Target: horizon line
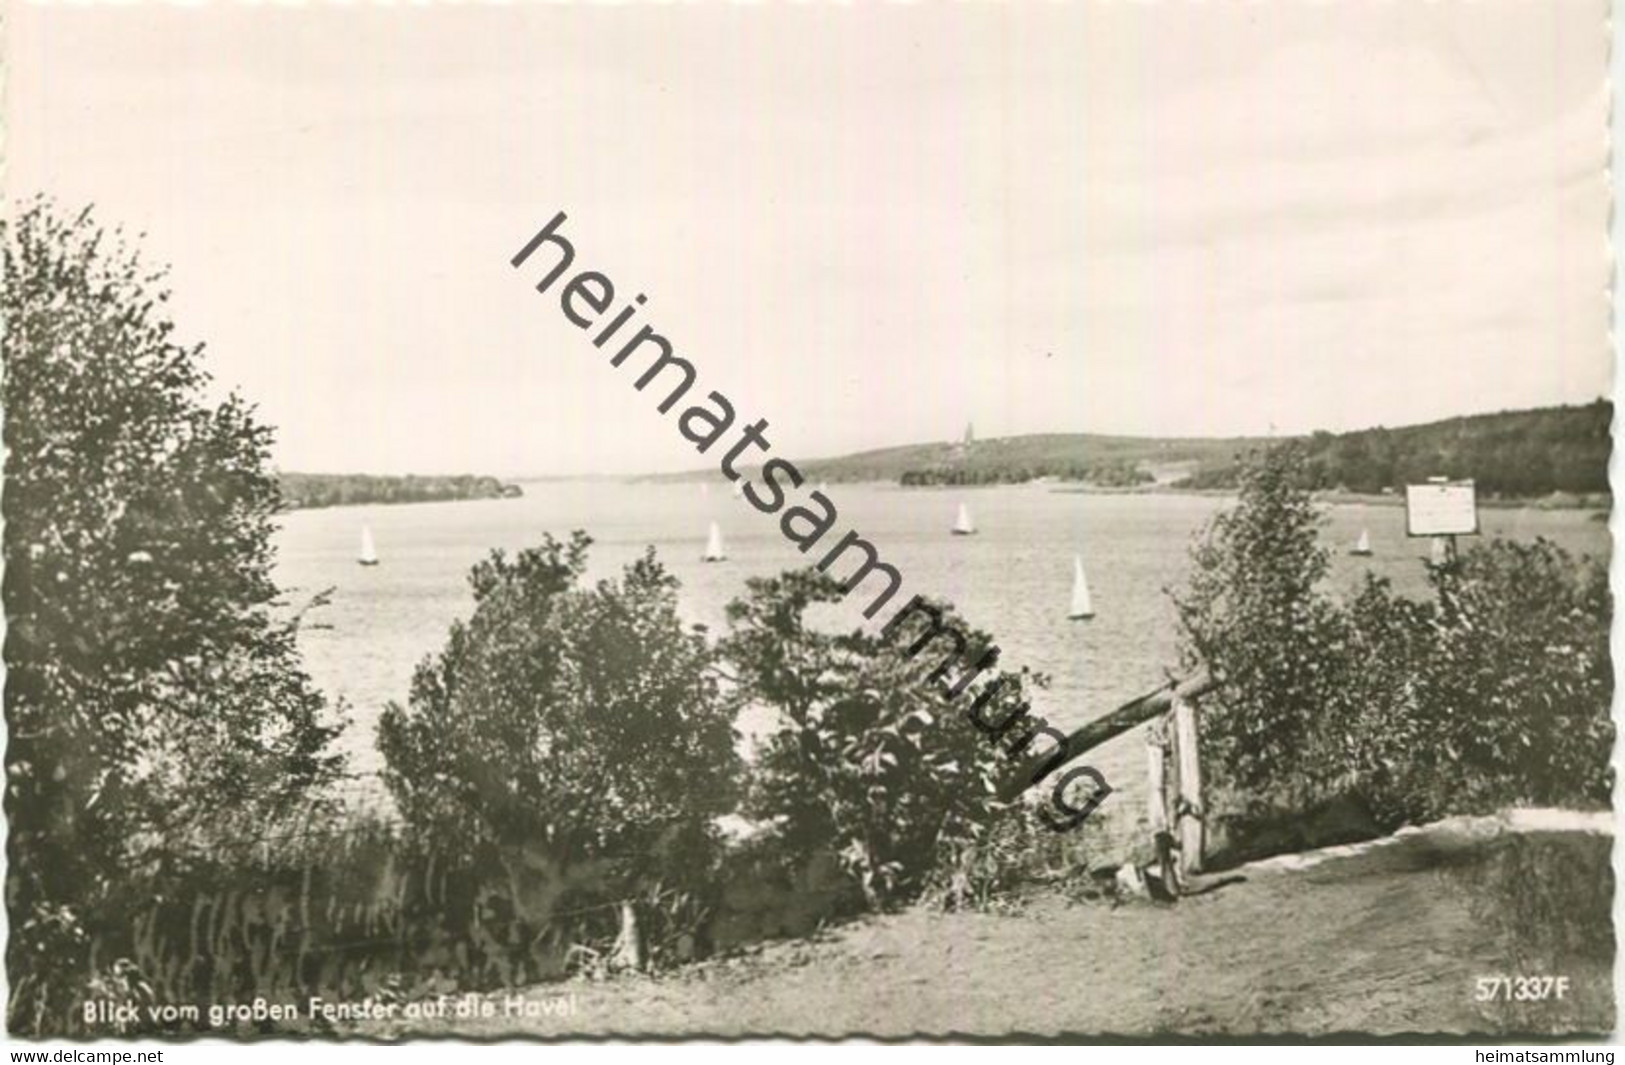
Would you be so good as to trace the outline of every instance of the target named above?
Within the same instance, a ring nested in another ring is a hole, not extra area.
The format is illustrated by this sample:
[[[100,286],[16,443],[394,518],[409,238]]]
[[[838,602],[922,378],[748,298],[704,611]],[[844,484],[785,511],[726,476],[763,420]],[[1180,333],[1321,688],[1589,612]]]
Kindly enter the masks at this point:
[[[1188,443],[1251,443],[1312,437],[1322,431],[1337,436],[1381,430],[1408,430],[1462,420],[1613,404],[1610,397],[1598,396],[1588,401],[1556,403],[1530,407],[1506,408],[1451,415],[1426,421],[1391,425],[1380,422],[1358,428],[1339,430],[1314,429],[1297,432],[1272,432],[1225,435],[1174,435],[1078,431],[1034,431],[979,438],[974,443],[1030,439],[1037,437],[1081,437],[1111,440],[1160,441]],[[361,470],[321,470],[284,468],[274,465],[275,473],[314,476],[444,477],[487,476],[514,481],[581,480],[631,480],[693,477],[717,472],[711,466],[662,471],[649,470],[620,472],[582,470],[571,472],[535,473],[478,473],[465,470],[433,472],[414,471],[392,474],[373,473]],[[936,445],[953,446],[961,442],[947,438],[879,445],[797,460],[802,465],[835,462],[893,451]]]

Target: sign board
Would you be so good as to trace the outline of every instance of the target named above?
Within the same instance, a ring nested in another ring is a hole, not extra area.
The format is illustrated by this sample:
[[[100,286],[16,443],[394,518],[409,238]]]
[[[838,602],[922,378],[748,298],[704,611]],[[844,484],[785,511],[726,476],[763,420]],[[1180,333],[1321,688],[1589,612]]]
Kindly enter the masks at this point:
[[[1407,534],[1414,537],[1454,535],[1476,535],[1478,531],[1475,488],[1472,481],[1440,482],[1406,486]]]

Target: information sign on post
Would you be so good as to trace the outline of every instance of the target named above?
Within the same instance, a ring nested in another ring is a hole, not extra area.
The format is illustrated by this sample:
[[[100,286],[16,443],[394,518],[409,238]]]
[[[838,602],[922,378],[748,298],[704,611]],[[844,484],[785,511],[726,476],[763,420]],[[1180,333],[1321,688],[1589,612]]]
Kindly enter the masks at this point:
[[[1413,537],[1475,535],[1479,532],[1474,482],[1469,480],[1453,482],[1438,481],[1406,487],[1407,533]]]

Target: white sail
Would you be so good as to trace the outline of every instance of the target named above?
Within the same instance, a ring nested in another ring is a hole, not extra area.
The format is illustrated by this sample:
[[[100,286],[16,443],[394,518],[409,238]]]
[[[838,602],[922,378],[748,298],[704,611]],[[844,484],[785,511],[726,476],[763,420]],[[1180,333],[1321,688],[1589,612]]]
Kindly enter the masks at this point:
[[[707,544],[701,560],[706,561],[723,561],[726,557],[722,537],[719,526],[715,521],[710,524]]]
[[[363,526],[361,533],[361,543],[358,561],[363,565],[375,565],[379,561],[370,527]]]
[[[1372,550],[1368,530],[1363,529],[1352,552],[1357,555],[1368,555],[1372,554]]]
[[[1092,617],[1094,613],[1084,568],[1080,556],[1074,556],[1074,582],[1069,615],[1070,619],[1083,619]]]
[[[969,510],[965,504],[961,503],[959,507],[957,517],[951,532],[958,535],[969,535],[975,533],[976,529]]]

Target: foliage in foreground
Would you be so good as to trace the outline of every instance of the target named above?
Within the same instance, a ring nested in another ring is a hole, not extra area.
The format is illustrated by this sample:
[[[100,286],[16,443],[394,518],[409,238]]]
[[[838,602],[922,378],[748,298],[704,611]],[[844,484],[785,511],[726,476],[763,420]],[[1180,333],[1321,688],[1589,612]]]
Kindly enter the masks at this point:
[[[1020,716],[1029,690],[1046,682],[1028,671],[989,673],[979,687],[950,703],[939,685],[921,680],[929,665],[907,654],[908,639],[894,640],[860,630],[828,632],[808,624],[808,609],[842,600],[841,584],[826,574],[805,570],[749,580],[747,594],[729,606],[731,633],[721,644],[748,701],[776,711],[779,723],[756,754],[746,814],[772,822],[791,853],[834,852],[856,880],[869,908],[881,908],[916,896],[933,872],[957,852],[977,844],[1002,812],[993,792],[1011,764],[990,734],[1003,733],[1006,745],[1018,744],[1029,730]],[[993,645],[987,634],[965,627],[948,606],[943,620],[959,627],[976,653]],[[988,727],[974,725],[967,717],[976,693],[989,693],[977,712]]]
[[[1386,580],[1370,576],[1356,595],[1344,602],[1323,589],[1330,557],[1316,535],[1322,520],[1309,499],[1302,448],[1289,445],[1268,450],[1244,467],[1239,504],[1213,521],[1193,549],[1193,577],[1177,598],[1186,664],[1205,662],[1219,673],[1224,686],[1204,701],[1202,741],[1217,790],[1242,822],[1308,809],[1343,796],[1359,799],[1382,827],[1516,804],[1607,806],[1611,785],[1611,669],[1607,647],[1611,610],[1605,566],[1573,558],[1551,542],[1491,541],[1427,572],[1433,598],[1419,601],[1400,596]]]
[[[268,464],[269,432],[238,397],[207,403],[201,347],[181,345],[165,309],[163,278],[85,211],[69,218],[36,201],[9,221],[4,248],[5,559],[8,870],[10,1017],[19,1033],[40,1016],[58,1017],[75,1002],[95,946],[125,926],[138,877],[176,852],[199,849],[290,809],[341,771],[328,746],[340,727],[303,670],[294,645],[297,620],[278,614],[271,574],[271,521],[280,501]]]
[[[385,713],[378,738],[402,826],[348,812],[328,789],[343,769],[328,748],[339,727],[298,661],[298,616],[281,609],[272,578],[271,520],[284,501],[267,463],[270,435],[237,397],[206,405],[200,349],[175,343],[160,279],[83,215],[65,220],[38,205],[15,221],[6,237],[6,577],[11,1031],[41,1035],[220,1030],[209,1005],[319,994],[330,999],[489,988],[602,968],[610,950],[630,945],[647,965],[683,960],[756,934],[808,931],[863,885],[875,906],[909,896],[953,861],[983,865],[994,747],[963,721],[947,721],[898,652],[858,636],[808,637],[785,650],[823,662],[798,727],[781,732],[754,795],[782,832],[723,854],[714,821],[739,802],[733,695],[718,686],[717,650],[678,620],[675,582],[649,554],[612,580],[585,587],[586,537],[487,559],[472,571],[476,611],[416,673],[408,702]],[[770,630],[734,634],[750,685],[781,700]],[[202,1006],[203,1015],[98,1023],[79,1012],[86,1000]],[[798,790],[819,767],[789,749],[802,739],[826,744],[834,762],[811,803]],[[1020,677],[984,709],[996,721],[1019,704]]]
[[[715,816],[733,809],[738,769],[731,704],[720,689],[712,650],[702,633],[685,627],[676,610],[676,581],[649,553],[626,567],[618,579],[581,587],[590,539],[580,532],[567,544],[551,539],[510,559],[498,551],[475,567],[470,578],[475,600],[473,616],[452,626],[444,651],[418,666],[407,705],[391,705],[381,717],[377,743],[386,763],[385,780],[413,837],[473,856],[488,847],[509,854],[530,880],[565,885],[578,905],[623,901],[631,924],[642,899],[691,887],[714,867]]]

